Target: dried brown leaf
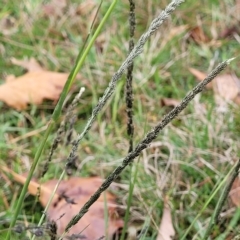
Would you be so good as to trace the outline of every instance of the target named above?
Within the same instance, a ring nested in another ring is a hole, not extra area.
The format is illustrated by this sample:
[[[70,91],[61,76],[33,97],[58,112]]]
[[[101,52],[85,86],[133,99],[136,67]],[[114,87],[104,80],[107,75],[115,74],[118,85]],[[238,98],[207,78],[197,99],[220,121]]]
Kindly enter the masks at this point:
[[[240,88],[240,82],[236,75],[232,74],[224,74],[216,77],[214,83],[214,90],[215,94],[219,95],[221,98],[228,102],[229,101],[233,101],[238,95]]]
[[[209,84],[207,86],[210,90],[212,87],[215,95],[215,99],[218,104],[223,106],[227,102],[232,101],[238,104],[240,104],[240,81],[238,77],[234,74],[221,74],[223,75],[219,75]],[[189,68],[189,70],[197,79],[197,80],[201,81],[206,77],[205,73],[193,68]]]
[[[206,43],[210,41],[209,39],[204,32],[202,28],[203,27],[197,26],[193,28],[190,32],[190,36],[195,42],[199,44],[204,43]]]
[[[163,214],[159,229],[157,240],[172,240],[172,237],[174,237],[175,233],[174,227],[173,226],[171,212],[170,208],[166,202],[165,201],[164,207]]]
[[[18,77],[14,80],[8,81],[0,86],[0,101],[4,102],[8,105],[18,110],[26,109],[27,104],[33,103],[31,104],[40,104],[45,99],[53,100],[57,100],[60,94],[67,79],[68,75],[67,73],[61,73],[46,71],[36,71],[27,73],[22,76]]]
[[[202,81],[206,78],[207,74],[198,70],[193,68],[189,68],[189,71],[198,79],[196,80]]]
[[[234,36],[234,34],[238,34],[239,36],[240,30],[239,24],[238,24],[230,27],[228,27],[221,32],[223,33],[220,33],[220,37],[221,39],[230,38]]]
[[[180,101],[176,99],[168,98],[163,98],[162,100],[161,98],[162,105],[165,106],[171,106],[175,107],[180,104]]]
[[[74,177],[67,180],[63,180],[60,184],[52,202],[47,212],[47,216],[50,221],[53,220],[57,223],[57,234],[60,236],[69,222],[79,211],[83,205],[100,186],[103,180],[97,177],[85,178],[80,178]],[[105,230],[107,228],[108,239],[120,228],[123,226],[123,221],[118,217],[116,209],[115,196],[107,191],[105,197],[102,194],[99,199],[94,203],[90,209],[79,222],[70,229],[68,236],[75,234],[79,234],[83,229],[85,229],[81,235],[90,240],[99,238],[99,236],[106,235]],[[45,207],[58,180],[51,180],[41,185],[41,191],[39,200],[43,207]],[[11,170],[5,167],[1,167],[2,170],[11,174],[16,182],[24,184],[26,180],[26,177],[15,173]],[[29,194],[35,195],[38,191],[39,184],[35,182],[31,181],[28,188]],[[106,220],[104,216],[105,200],[106,198],[106,206],[108,207],[109,221],[106,227]]]
[[[239,177],[237,178],[236,178],[232,186],[231,190],[229,194],[229,196],[235,206],[240,207],[240,181]]]

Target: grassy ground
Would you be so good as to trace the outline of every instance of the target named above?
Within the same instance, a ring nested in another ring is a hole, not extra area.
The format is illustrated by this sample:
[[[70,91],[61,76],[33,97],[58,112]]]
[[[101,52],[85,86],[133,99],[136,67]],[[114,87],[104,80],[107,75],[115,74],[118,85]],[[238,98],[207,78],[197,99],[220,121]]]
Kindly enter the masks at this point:
[[[152,145],[134,163],[138,171],[134,192],[129,224],[142,224],[147,220],[146,215],[151,220],[146,239],[155,239],[162,214],[164,199],[168,199],[172,210],[177,239],[179,239],[206,202],[221,178],[225,175],[236,160],[239,153],[240,114],[237,106],[232,105],[222,114],[215,102],[212,90],[206,90],[195,99],[186,110],[163,131]],[[209,39],[215,39],[230,26],[236,25],[239,17],[233,0],[213,1],[193,1],[187,0],[151,39],[144,49],[144,53],[136,60],[134,72],[134,105],[135,145],[172,107],[162,106],[161,99],[166,98],[181,99],[196,83],[195,78],[189,73],[188,68],[193,67],[205,72],[209,71],[219,62],[239,55],[240,49],[235,37],[225,37],[220,40],[199,44],[189,37],[189,30],[198,25],[202,28]],[[90,13],[76,13],[79,1],[69,1],[61,15],[45,16],[41,1],[16,2],[3,0],[4,4],[0,8],[0,17],[3,30],[0,34],[0,78],[1,84],[7,75],[13,74],[18,76],[24,73],[23,69],[13,65],[10,60],[13,56],[18,59],[34,57],[48,70],[69,72],[77,56],[79,47],[87,34]],[[76,82],[72,94],[77,91],[78,87],[85,86],[86,90],[80,104],[76,110],[78,117],[75,127],[76,133],[81,131],[94,106],[108,84],[110,78],[125,58],[128,50],[128,12],[127,1],[120,2],[106,25],[103,33],[90,53],[81,72],[83,79]],[[99,174],[104,178],[116,167],[127,153],[128,145],[126,126],[125,102],[123,97],[125,77],[118,85],[116,93],[100,115],[79,149],[79,162],[86,162],[81,171],[76,173],[79,177]],[[19,112],[0,103],[0,164],[7,165],[19,173],[28,171],[42,135],[44,128],[51,116],[54,105],[46,101],[39,106],[30,106],[27,110]],[[19,194],[20,186],[1,181],[2,195],[0,199],[0,229],[5,229]],[[137,16],[136,39],[141,35],[153,18],[169,1],[137,1]],[[201,239],[203,231],[207,225],[218,199],[219,193],[197,221],[187,239]],[[45,178],[50,179],[59,177],[70,148],[62,147],[55,152],[54,159]],[[34,197],[27,197],[19,219],[34,223],[38,222],[42,209],[37,205],[35,209],[30,208],[34,201]],[[234,209],[230,203],[226,203],[222,213],[221,226],[215,228],[212,237],[215,238],[225,231],[232,218]],[[128,193],[126,189],[129,183],[130,167],[121,174],[118,204],[126,206]],[[45,150],[38,171],[46,159],[51,142],[54,136],[53,132]],[[240,76],[238,59],[226,71],[233,71]],[[178,35],[178,27],[188,24],[187,29]],[[104,3],[99,15],[101,17],[109,3]],[[4,239],[5,233],[0,231],[0,239]],[[239,229],[235,228],[231,234],[236,234]]]

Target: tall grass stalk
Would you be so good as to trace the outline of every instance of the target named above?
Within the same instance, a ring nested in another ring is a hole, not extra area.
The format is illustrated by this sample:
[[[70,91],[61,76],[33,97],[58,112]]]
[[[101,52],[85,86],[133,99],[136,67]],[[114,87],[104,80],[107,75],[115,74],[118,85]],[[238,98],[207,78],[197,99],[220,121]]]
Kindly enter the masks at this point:
[[[9,229],[7,235],[6,240],[10,240],[11,234],[11,230],[14,226],[16,222],[22,206],[30,181],[37,166],[46,142],[54,125],[58,123],[62,110],[63,104],[70,89],[75,79],[85,60],[88,54],[96,39],[100,33],[103,27],[107,21],[118,1],[119,0],[113,0],[107,11],[89,42],[86,48],[82,52],[81,49],[77,58],[76,63],[71,72],[64,87],[59,100],[55,108],[50,121],[47,129],[45,133],[38,149],[36,153],[31,167],[25,183],[23,187],[19,198],[17,204],[15,211],[13,215]]]

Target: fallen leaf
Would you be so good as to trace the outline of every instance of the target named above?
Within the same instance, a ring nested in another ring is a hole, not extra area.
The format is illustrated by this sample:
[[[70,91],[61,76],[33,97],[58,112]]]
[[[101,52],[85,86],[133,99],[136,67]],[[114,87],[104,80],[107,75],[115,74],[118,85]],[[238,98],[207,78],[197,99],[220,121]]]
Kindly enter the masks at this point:
[[[0,86],[0,101],[4,102],[8,105],[18,110],[26,109],[27,105],[31,103],[34,104],[40,104],[45,99],[53,100],[57,100],[62,90],[67,79],[68,75],[67,73],[60,73],[48,71],[36,71],[27,73],[22,76],[15,78],[14,80],[8,81]]]
[[[199,44],[204,43],[206,43],[210,41],[208,37],[206,35],[203,30],[200,26],[197,26],[195,27],[191,30],[189,34],[190,38],[192,38],[195,42]]]
[[[196,80],[202,81],[206,78],[207,74],[198,70],[193,68],[189,68],[189,71],[198,79]]]
[[[223,101],[226,102],[232,101],[238,104],[240,103],[240,99],[239,95],[240,93],[240,81],[238,77],[234,74],[221,74],[223,75],[219,75],[210,83],[207,86],[208,89],[213,89],[215,96],[216,102],[221,105],[222,103],[223,105]],[[207,74],[198,70],[193,68],[189,68],[189,71],[198,79],[196,80],[202,81],[207,75]]]
[[[229,191],[229,196],[235,206],[240,207],[240,181],[239,177],[237,178],[236,178],[233,184],[230,193]]]
[[[4,102],[8,105],[18,110],[26,109],[28,104],[41,104],[45,98],[46,99],[57,101],[59,97],[62,90],[69,74],[67,73],[59,73],[45,70],[41,66],[33,57],[29,60],[20,60],[13,58],[11,60],[13,64],[20,66],[28,70],[28,73],[18,77],[11,75],[7,77],[4,84],[0,85],[0,101]]]
[[[60,236],[63,232],[69,221],[78,213],[81,208],[94,192],[99,188],[103,181],[99,177],[83,178],[74,177],[67,180],[62,180],[53,199],[53,200],[47,212],[47,216],[50,221],[54,220],[57,225],[57,235]],[[67,235],[69,237],[74,234],[78,234],[83,230],[81,236],[88,240],[97,239],[105,234],[106,224],[106,220],[104,216],[105,204],[108,208],[109,216],[109,221],[107,224],[107,232],[108,236],[105,238],[111,238],[116,231],[123,226],[123,221],[118,218],[116,211],[115,196],[109,192],[105,192],[105,198],[103,193],[98,200],[93,204],[89,210],[79,222],[71,228]],[[45,207],[49,199],[58,180],[51,180],[40,185],[38,183],[31,181],[28,188],[29,193],[33,195],[37,194],[39,185],[41,188],[40,196],[39,200],[43,207]],[[5,172],[9,173],[13,176],[14,180],[22,184],[26,182],[26,177],[22,176],[3,166],[0,168]]]
[[[198,81],[202,81],[206,78],[207,74],[198,70],[194,68],[189,68],[189,71],[196,77]],[[206,87],[206,88],[211,89],[213,86],[211,81]]]
[[[157,240],[172,240],[172,237],[174,237],[175,233],[174,227],[173,226],[171,212],[170,208],[167,203],[166,201],[164,204],[164,207],[163,214],[159,229],[158,233]]]
[[[175,107],[180,104],[181,101],[177,100],[178,99],[167,98],[163,98],[161,99],[162,105],[163,106],[171,106]]]
[[[234,25],[234,26],[229,27],[224,30],[220,35],[220,37],[221,39],[230,38],[234,36],[234,34],[238,34],[239,36],[240,30],[240,29],[238,25]]]
[[[214,90],[215,94],[217,94],[227,102],[232,101],[236,98],[239,92],[240,88],[239,89],[240,83],[240,82],[236,75],[232,74],[223,74],[217,76],[214,81]]]

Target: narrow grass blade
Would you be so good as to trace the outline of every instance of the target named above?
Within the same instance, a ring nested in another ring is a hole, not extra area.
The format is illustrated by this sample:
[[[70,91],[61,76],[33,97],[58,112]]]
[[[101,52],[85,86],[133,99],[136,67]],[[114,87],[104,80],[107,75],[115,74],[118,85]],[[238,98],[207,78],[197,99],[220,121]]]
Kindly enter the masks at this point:
[[[196,221],[201,215],[204,211],[215,196],[220,189],[222,189],[227,180],[234,170],[236,166],[237,165],[234,165],[229,172],[224,178],[222,181],[212,194],[204,205],[200,212],[197,215],[194,219],[191,224],[185,232],[183,236],[182,236],[180,240],[185,240],[188,234],[194,225]]]
[[[128,198],[127,207],[125,214],[124,220],[124,224],[120,240],[124,240],[125,238],[125,234],[126,234],[129,221],[130,212],[131,202],[132,204],[133,193],[134,187],[136,183],[137,177],[138,168],[138,164],[131,166],[131,174],[129,186],[129,194]]]

